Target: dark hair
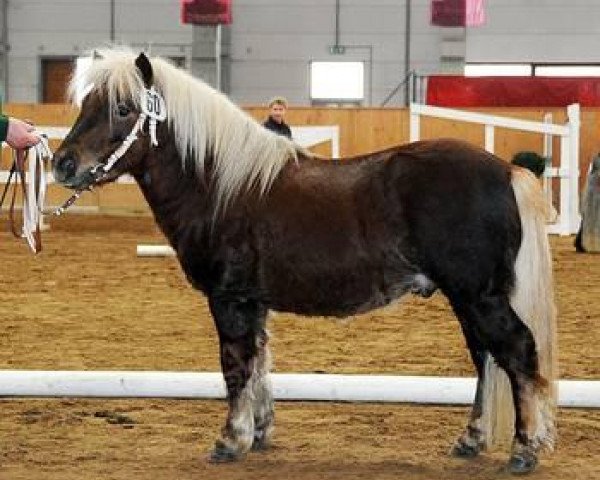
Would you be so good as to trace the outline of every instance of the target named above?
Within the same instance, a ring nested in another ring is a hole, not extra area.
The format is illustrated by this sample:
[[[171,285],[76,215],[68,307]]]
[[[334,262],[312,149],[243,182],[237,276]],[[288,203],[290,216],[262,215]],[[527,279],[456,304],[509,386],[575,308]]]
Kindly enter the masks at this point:
[[[522,151],[515,154],[512,160],[512,164],[520,166],[528,169],[533,172],[536,177],[541,177],[545,170],[546,163],[546,159],[535,152],[531,151]]]

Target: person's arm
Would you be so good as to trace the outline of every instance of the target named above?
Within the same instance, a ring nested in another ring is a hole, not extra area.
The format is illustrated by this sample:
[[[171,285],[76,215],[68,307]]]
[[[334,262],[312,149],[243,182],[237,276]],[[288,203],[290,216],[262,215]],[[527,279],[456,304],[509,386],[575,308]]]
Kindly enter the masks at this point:
[[[8,129],[9,119],[7,116],[0,114],[0,142],[5,141],[7,137]]]

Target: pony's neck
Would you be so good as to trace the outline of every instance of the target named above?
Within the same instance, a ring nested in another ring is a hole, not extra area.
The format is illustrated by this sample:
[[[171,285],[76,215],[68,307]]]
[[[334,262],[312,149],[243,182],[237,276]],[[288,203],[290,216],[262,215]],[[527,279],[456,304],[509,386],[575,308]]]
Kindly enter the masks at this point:
[[[203,181],[199,180],[192,165],[187,172],[182,167],[181,158],[175,146],[165,145],[161,149],[148,155],[145,160],[144,168],[137,172],[132,172],[141,190],[153,213],[157,223],[173,247],[176,247],[182,237],[192,234],[198,238],[204,237],[204,232],[209,229],[212,216],[212,211],[206,186]]]

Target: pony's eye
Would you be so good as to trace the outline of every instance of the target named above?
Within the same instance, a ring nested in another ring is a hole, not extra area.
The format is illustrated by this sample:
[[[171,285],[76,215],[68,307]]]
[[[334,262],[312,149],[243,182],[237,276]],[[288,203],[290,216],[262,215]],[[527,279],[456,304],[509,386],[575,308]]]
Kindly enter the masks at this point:
[[[118,116],[123,117],[124,117],[128,116],[131,110],[130,109],[127,105],[123,103],[119,103],[117,106],[117,112]]]

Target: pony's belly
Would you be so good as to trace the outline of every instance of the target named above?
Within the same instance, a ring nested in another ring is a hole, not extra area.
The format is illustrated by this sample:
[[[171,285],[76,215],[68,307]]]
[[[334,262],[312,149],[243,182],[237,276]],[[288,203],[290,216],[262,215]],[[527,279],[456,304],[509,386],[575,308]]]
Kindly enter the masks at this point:
[[[408,293],[412,293],[428,297],[438,288],[428,277],[420,273],[412,273],[392,282],[383,282],[367,277],[357,278],[352,276],[340,278],[334,280],[326,279],[314,282],[312,288],[306,288],[306,283],[302,286],[291,286],[286,290],[278,288],[269,293],[270,302],[269,308],[276,311],[285,311],[305,315],[320,315],[344,317],[349,315],[362,313],[385,306],[398,299]]]

